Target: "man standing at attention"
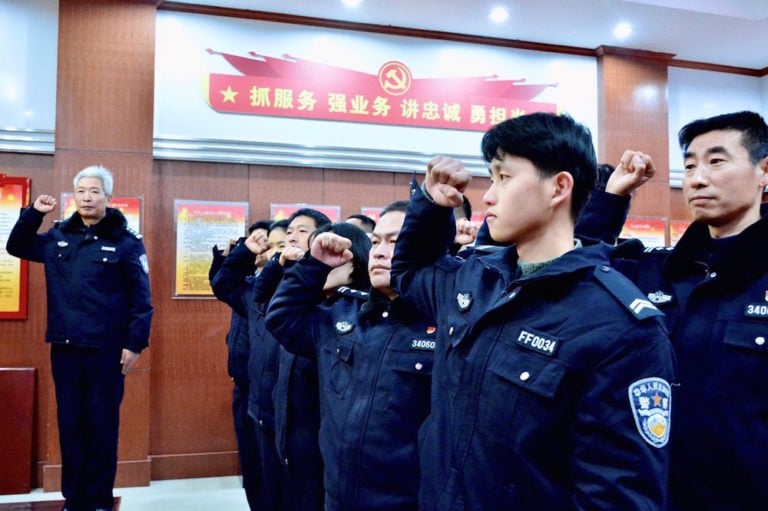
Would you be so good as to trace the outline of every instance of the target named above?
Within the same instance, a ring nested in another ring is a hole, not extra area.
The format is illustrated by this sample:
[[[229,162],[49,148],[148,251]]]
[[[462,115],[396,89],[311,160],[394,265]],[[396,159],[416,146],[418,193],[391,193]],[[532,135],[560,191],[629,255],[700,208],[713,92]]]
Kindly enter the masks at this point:
[[[507,510],[663,510],[667,502],[667,448],[672,400],[670,383],[674,381],[674,356],[658,310],[627,279],[609,266],[612,247],[603,243],[584,246],[574,235],[575,223],[595,184],[596,160],[589,131],[565,115],[536,113],[511,119],[494,126],[483,136],[482,151],[490,167],[491,184],[484,196],[487,223],[492,240],[506,246],[498,252],[461,259],[445,256],[454,236],[452,208],[462,203],[462,194],[472,176],[458,160],[437,156],[429,162],[422,190],[414,189],[391,269],[394,287],[405,299],[440,320],[434,358],[431,413],[418,433],[421,474],[419,504],[422,511]]]
[[[743,111],[696,120],[686,125],[677,133],[684,163],[683,196],[693,221],[674,248],[645,249],[634,240],[618,245],[615,266],[627,274],[664,314],[678,361],[680,387],[675,396],[674,425],[670,442],[670,493],[673,511],[741,511],[766,509],[768,494],[768,324],[768,218],[760,215],[763,192],[768,183],[768,125],[758,113]]]
[[[110,171],[100,166],[90,166],[80,171],[73,180],[77,211],[44,234],[37,233],[45,215],[55,209],[56,199],[49,195],[39,195],[32,206],[23,210],[8,239],[7,250],[11,255],[45,264],[48,315],[46,341],[51,344],[51,362],[57,402],[57,411],[62,459],[62,493],[66,500],[64,511],[100,511],[113,509],[113,489],[117,466],[119,409],[124,390],[124,378],[148,343],[152,313],[146,252],[140,236],[128,228],[126,218],[117,210],[109,207],[112,196],[113,177]]]

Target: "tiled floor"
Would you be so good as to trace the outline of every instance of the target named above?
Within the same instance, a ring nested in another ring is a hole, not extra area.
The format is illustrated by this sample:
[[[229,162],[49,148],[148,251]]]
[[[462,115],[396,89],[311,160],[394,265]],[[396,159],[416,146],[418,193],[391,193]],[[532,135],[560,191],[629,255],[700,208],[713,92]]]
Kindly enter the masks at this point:
[[[121,497],[120,511],[248,511],[248,506],[239,477],[220,477],[216,478],[186,479],[161,481],[154,481],[147,487],[115,488],[115,495]],[[61,493],[55,492],[45,493],[38,489],[28,494],[18,495],[0,495],[0,504],[62,499]]]

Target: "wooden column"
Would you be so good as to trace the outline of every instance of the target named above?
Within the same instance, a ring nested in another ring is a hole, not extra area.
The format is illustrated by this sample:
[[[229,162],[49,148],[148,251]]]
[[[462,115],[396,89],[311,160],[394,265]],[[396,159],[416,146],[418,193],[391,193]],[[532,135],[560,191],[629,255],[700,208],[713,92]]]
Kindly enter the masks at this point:
[[[656,176],[648,183],[641,187],[633,199],[630,214],[635,215],[668,217],[670,212],[669,166],[668,159],[668,108],[667,103],[668,63],[674,55],[601,46],[597,51],[598,59],[598,94],[599,148],[598,161],[616,165],[625,149],[634,149],[648,153],[653,157],[657,170]]]
[[[72,179],[76,172],[88,165],[101,164],[113,171],[115,178],[114,195],[150,197],[153,166],[152,150],[155,24],[155,2],[107,0],[59,0],[59,34],[55,149],[53,185],[55,193],[72,191]],[[142,355],[136,368],[127,376],[125,396],[121,412],[121,429],[117,486],[148,486],[150,479],[149,434],[151,349]],[[60,454],[55,414],[51,413],[48,420],[46,461],[42,471],[42,486],[47,491],[59,490],[60,484]],[[150,245],[152,224],[145,221],[142,227],[146,245]],[[54,402],[52,387],[48,387],[48,395],[40,397]]]

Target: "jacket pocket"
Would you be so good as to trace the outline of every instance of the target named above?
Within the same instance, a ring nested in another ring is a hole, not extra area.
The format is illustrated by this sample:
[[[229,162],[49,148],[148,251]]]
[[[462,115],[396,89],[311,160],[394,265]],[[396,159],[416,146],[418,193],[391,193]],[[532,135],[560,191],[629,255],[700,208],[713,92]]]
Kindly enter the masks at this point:
[[[537,429],[544,431],[551,422],[556,421],[557,412],[556,396],[566,373],[566,366],[557,359],[551,359],[511,347],[505,347],[496,358],[491,361],[486,375],[481,386],[478,407],[480,429],[487,435],[507,445],[517,445]]]

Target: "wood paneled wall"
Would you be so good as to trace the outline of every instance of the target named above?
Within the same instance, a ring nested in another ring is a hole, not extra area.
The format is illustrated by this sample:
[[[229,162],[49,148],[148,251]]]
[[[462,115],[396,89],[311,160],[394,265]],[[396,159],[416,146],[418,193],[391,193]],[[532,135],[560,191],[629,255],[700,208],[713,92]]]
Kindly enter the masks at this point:
[[[122,416],[118,486],[147,485],[150,479],[227,475],[238,473],[230,406],[232,386],[226,372],[225,336],[229,322],[229,309],[213,299],[173,299],[175,244],[173,209],[174,199],[248,201],[252,220],[268,217],[270,202],[299,202],[341,205],[343,216],[359,212],[361,206],[379,206],[408,197],[409,174],[152,160],[155,2],[106,0],[59,0],[60,12],[57,98],[56,151],[54,156],[0,153],[0,172],[32,178],[32,195],[70,191],[73,173],[87,165],[100,162],[115,171],[117,195],[144,197],[143,231],[148,252],[155,313],[150,346],[128,378]],[[615,163],[626,147],[641,149],[656,155],[660,173],[633,201],[632,214],[677,215],[675,192],[668,189],[665,157],[667,153],[666,64],[665,56],[621,53],[607,48],[599,57],[601,161]],[[0,349],[0,366],[37,367],[38,381],[35,409],[34,454],[37,468],[33,485],[58,490],[60,466],[54,397],[44,336],[46,311],[42,267],[34,263],[30,267],[29,319],[3,322]],[[475,210],[482,210],[482,196],[489,180],[478,177],[467,192]],[[636,92],[650,83],[662,93],[654,100],[637,100]]]

